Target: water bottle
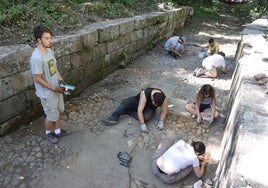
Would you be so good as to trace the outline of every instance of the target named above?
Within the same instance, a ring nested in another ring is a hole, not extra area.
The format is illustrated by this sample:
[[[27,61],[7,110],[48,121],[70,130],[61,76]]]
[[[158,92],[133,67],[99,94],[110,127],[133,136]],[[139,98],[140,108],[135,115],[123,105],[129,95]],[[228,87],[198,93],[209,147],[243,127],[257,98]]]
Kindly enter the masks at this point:
[[[198,55],[199,58],[202,59],[205,57],[205,49],[203,48],[201,48]]]
[[[202,180],[198,180],[198,181],[194,183],[193,188],[202,188],[202,184],[203,184]]]

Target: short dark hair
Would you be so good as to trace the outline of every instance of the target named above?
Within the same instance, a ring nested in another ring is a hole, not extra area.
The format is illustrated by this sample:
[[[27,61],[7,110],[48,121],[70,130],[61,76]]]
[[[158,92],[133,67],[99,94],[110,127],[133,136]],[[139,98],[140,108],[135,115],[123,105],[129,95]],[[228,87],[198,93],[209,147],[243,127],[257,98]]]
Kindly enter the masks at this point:
[[[205,153],[206,147],[204,143],[200,141],[196,141],[195,143],[193,140],[191,145],[193,146],[194,150],[197,155],[201,155]]]
[[[39,38],[41,38],[44,33],[50,33],[52,36],[52,33],[50,29],[49,30],[46,26],[39,24],[41,25],[36,26],[33,31],[34,32],[34,36],[36,40]]]
[[[161,93],[156,93],[153,95],[153,99],[156,106],[161,106],[163,103],[166,97],[163,92],[159,92]]]
[[[223,56],[224,57],[225,57],[225,53],[221,51],[219,51],[218,54]]]
[[[208,44],[213,43],[214,43],[214,39],[212,38],[210,38],[208,42],[210,43]]]

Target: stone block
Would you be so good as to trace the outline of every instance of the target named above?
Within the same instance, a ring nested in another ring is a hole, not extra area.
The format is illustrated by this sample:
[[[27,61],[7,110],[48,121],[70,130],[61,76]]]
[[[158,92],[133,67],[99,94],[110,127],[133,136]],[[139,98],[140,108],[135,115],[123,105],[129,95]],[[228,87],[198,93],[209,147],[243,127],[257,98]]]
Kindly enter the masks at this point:
[[[157,24],[160,24],[161,22],[159,18],[159,14],[162,14],[160,13],[151,13],[147,15],[146,20],[148,23],[147,25],[150,27],[151,26],[153,26]]]
[[[17,72],[26,70],[30,68],[29,61],[31,54],[33,50],[34,49],[27,45],[10,45],[12,46],[8,46],[0,47],[0,78],[1,78],[17,73]]]
[[[84,49],[84,45],[82,36],[80,34],[78,35],[70,35],[55,37],[53,40],[53,49],[56,58],[59,57],[63,56],[77,52],[81,51]]]
[[[159,33],[159,26],[157,25],[156,25],[149,27],[150,36],[151,35],[154,39],[154,37],[158,37]]]
[[[105,55],[107,51],[107,47],[105,43],[100,43],[102,44],[99,44],[93,47],[93,51],[92,56],[93,56],[92,58],[94,61],[100,57],[102,56],[106,56]]]
[[[71,64],[73,61],[72,56],[73,58],[73,54],[69,54],[67,55],[61,56],[57,58],[57,67],[58,71],[62,74],[65,72],[69,71],[72,67],[71,68]]]
[[[134,30],[140,30],[147,27],[148,25],[147,21],[141,16],[135,16],[134,19],[135,19],[134,24]]]
[[[119,58],[120,60],[120,54],[122,53],[123,49],[115,51],[114,52],[106,55],[105,56],[105,64],[109,64],[107,65],[114,63],[112,62],[116,62]]]
[[[1,90],[0,95],[0,101],[5,99],[22,92],[28,87],[34,84],[33,83],[33,82],[30,70],[28,68],[28,70],[20,72],[19,72],[8,77],[2,78],[0,78],[0,86]]]
[[[138,30],[131,33],[131,42],[133,42],[139,40],[143,38],[143,30]]]
[[[114,40],[110,42],[107,42],[107,53],[110,53],[115,51],[123,47],[123,45],[124,47],[126,43],[125,39],[127,39],[123,36],[120,36]]]
[[[26,96],[27,100],[27,107],[29,108],[33,108],[35,106],[40,104],[40,99],[36,96],[35,91],[35,90],[34,86],[32,86],[28,88],[30,89],[28,90],[27,90],[24,92]]]
[[[125,49],[126,51],[129,56],[131,56],[136,50],[136,43],[131,43],[127,45],[126,44]]]
[[[43,113],[41,105],[39,104],[30,109],[24,111],[19,115],[13,118],[9,119],[3,123],[0,124],[0,136],[4,136],[18,129],[23,125],[27,125],[28,124],[35,119],[41,116]]]
[[[150,32],[151,30],[149,28],[145,28],[143,31],[143,38],[144,44],[147,44],[148,41],[152,36]]]
[[[126,19],[125,22],[119,24],[119,32],[120,36],[123,35],[125,35],[133,31],[134,29],[134,19]]]
[[[90,48],[98,44],[98,38],[99,38],[97,30],[93,30],[95,31],[91,31],[82,35],[81,38],[82,36],[83,46],[86,48]]]
[[[169,16],[167,12],[160,12],[158,15],[158,21],[159,19],[158,25],[160,25],[164,23],[167,23],[169,18]]]
[[[141,51],[142,49],[146,51],[145,49],[148,49],[147,42],[147,40],[143,39],[145,40],[142,40],[136,41],[136,49],[137,51]]]
[[[107,25],[103,27],[98,29],[99,37],[100,40],[98,41],[102,43],[107,41],[112,40],[118,37],[119,35],[119,25],[115,24],[107,23]]]
[[[23,112],[23,111],[27,109],[27,101],[26,97],[24,93],[20,93],[4,100],[0,101],[0,123],[2,123],[8,120],[9,119],[14,117],[18,115]]]

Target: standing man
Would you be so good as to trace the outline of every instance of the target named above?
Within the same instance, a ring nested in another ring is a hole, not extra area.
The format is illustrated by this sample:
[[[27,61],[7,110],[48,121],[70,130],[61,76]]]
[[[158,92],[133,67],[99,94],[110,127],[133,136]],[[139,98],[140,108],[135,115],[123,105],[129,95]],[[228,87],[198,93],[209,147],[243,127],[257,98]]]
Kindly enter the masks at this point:
[[[161,112],[158,123],[156,126],[160,131],[164,126],[164,121],[166,117],[167,113],[167,100],[165,94],[160,89],[156,88],[146,88],[135,96],[124,99],[121,103],[111,115],[108,119],[106,119],[102,120],[103,123],[107,125],[116,125],[120,115],[124,114],[128,114],[140,122],[140,127],[143,132],[148,133],[148,128],[147,130],[146,122],[150,120],[153,116],[157,107],[161,107]]]
[[[184,53],[184,47],[183,45],[187,38],[184,36],[174,36],[170,38],[166,41],[165,46],[165,50],[176,59],[178,58],[176,57],[182,57]]]
[[[31,56],[30,61],[30,65],[33,79],[36,91],[36,95],[40,98],[43,109],[46,115],[45,124],[45,131],[47,139],[53,143],[57,143],[59,137],[71,134],[71,132],[64,130],[60,128],[60,113],[64,111],[64,105],[63,96],[64,88],[59,87],[59,83],[64,81],[61,75],[57,70],[56,59],[52,50],[51,51],[52,41],[52,32],[46,27],[42,25],[39,25],[34,28],[34,36],[36,40],[38,45],[34,50]]]

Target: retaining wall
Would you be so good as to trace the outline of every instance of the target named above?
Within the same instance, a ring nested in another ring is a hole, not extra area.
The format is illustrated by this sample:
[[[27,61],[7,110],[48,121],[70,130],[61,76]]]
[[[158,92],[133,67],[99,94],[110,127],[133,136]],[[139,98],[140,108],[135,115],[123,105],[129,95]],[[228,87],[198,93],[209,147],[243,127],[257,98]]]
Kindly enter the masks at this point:
[[[73,97],[81,92],[85,88],[100,80],[120,67],[123,66],[147,51],[160,41],[171,36],[176,28],[183,26],[187,17],[193,14],[193,8],[189,7],[182,7],[178,9],[165,12],[158,12],[136,16],[134,17],[96,23],[89,25],[72,35],[54,37],[53,42],[53,48],[58,64],[58,68],[62,75],[66,83],[76,85],[76,90],[69,98]],[[43,113],[41,108],[39,99],[36,97],[29,65],[29,59],[32,52],[33,48],[27,45],[16,45],[10,46],[0,47],[0,86],[1,90],[0,95],[0,137],[28,123]]]
[[[217,168],[215,180],[215,187],[227,188],[256,187],[260,188],[268,186],[267,172],[268,166],[267,160],[268,152],[268,79],[268,43],[264,36],[268,37],[268,16],[264,16],[245,27],[242,36],[241,41],[237,49],[236,58],[236,68],[232,79],[232,83],[228,106],[228,113],[222,146],[222,155]],[[254,76],[262,74],[265,78],[258,82]]]

